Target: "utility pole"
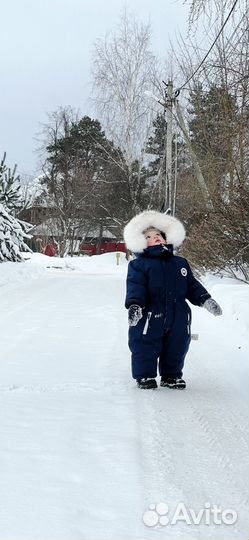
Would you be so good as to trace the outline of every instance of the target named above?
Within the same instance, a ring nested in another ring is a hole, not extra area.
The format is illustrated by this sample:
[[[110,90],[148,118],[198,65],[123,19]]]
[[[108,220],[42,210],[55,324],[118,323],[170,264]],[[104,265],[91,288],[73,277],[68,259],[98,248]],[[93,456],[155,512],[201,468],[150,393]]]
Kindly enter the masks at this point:
[[[202,193],[206,206],[209,211],[213,211],[213,203],[196,155],[191,142],[184,120],[180,105],[177,99],[180,93],[179,89],[173,92],[173,83],[169,79],[167,84],[164,80],[163,83],[166,88],[163,102],[159,100],[158,101],[164,108],[167,112],[167,129],[165,145],[166,143],[166,170],[165,193],[165,197],[163,209],[164,212],[173,213],[174,215],[175,207],[175,203],[172,199],[172,132],[173,110],[173,105],[175,106],[176,110],[174,117],[183,134],[183,137],[190,153],[196,174],[197,181]]]
[[[163,81],[166,87],[165,94],[165,101],[164,105],[167,113],[167,121],[166,144],[166,159],[165,182],[165,190],[164,207],[164,211],[169,210],[172,214],[172,135],[173,113],[173,82],[169,79],[167,84]]]
[[[211,211],[214,209],[212,199],[210,195],[209,191],[202,173],[198,160],[193,148],[184,120],[180,105],[177,99],[176,102],[176,118],[178,125],[182,131],[183,137],[188,148],[190,153],[195,170],[198,183],[208,210]]]

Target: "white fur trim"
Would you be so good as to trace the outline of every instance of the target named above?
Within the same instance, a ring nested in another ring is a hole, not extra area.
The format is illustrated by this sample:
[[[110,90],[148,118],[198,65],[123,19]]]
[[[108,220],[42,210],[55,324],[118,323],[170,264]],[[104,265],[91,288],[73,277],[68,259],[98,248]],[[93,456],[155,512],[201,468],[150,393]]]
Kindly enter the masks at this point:
[[[154,227],[165,233],[168,244],[173,244],[174,248],[179,247],[185,238],[185,229],[182,223],[175,217],[152,210],[147,210],[133,217],[124,229],[124,238],[127,248],[133,252],[138,253],[142,252],[147,247],[147,243],[143,233],[148,227]]]

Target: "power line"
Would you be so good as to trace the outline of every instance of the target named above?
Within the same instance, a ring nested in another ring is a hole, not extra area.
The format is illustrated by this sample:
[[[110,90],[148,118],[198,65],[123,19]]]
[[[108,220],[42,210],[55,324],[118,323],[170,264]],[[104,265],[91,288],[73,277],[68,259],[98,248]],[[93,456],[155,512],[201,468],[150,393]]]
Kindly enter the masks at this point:
[[[199,70],[202,65],[203,64],[210,53],[221,34],[225,27],[228,21],[238,2],[238,0],[235,0],[235,1],[222,26],[216,37],[211,46],[204,57],[199,65],[196,69],[192,74],[178,90],[180,91],[181,90],[189,83],[194,76]]]

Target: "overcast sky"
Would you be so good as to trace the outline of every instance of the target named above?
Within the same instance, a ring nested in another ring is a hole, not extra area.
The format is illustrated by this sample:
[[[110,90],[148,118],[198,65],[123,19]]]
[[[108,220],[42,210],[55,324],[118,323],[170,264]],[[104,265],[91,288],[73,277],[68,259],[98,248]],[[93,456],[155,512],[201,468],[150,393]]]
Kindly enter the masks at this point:
[[[89,101],[91,86],[91,56],[94,42],[98,38],[115,29],[125,6],[138,18],[146,22],[150,20],[152,29],[152,50],[162,58],[166,57],[169,49],[169,37],[175,42],[175,35],[180,31],[184,34],[187,27],[188,7],[180,0],[106,0],[9,0],[1,4],[0,53],[1,59],[0,112],[0,158],[5,150],[7,154],[7,164],[17,163],[20,174],[38,174],[38,160],[35,150],[37,144],[35,137],[40,128],[40,123],[47,121],[46,113],[56,110],[60,106],[70,105],[78,109],[84,114],[92,114]]]

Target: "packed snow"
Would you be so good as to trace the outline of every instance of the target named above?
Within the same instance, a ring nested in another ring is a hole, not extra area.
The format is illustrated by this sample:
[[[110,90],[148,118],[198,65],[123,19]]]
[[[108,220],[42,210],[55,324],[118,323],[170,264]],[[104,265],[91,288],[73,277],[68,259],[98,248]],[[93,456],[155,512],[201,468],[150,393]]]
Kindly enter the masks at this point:
[[[124,254],[120,254],[119,265],[115,253],[91,257],[57,258],[27,253],[25,263],[0,263],[1,335],[1,377],[0,384],[1,406],[1,471],[0,538],[7,540],[70,540],[138,539],[245,540],[248,536],[248,368],[249,290],[247,285],[231,279],[208,275],[203,278],[203,283],[223,308],[223,316],[215,318],[203,309],[193,307],[192,333],[198,334],[198,340],[192,341],[184,372],[188,387],[184,392],[163,388],[153,391],[138,390],[130,375],[130,355],[127,343],[127,313],[124,308],[125,282],[127,264]]]

